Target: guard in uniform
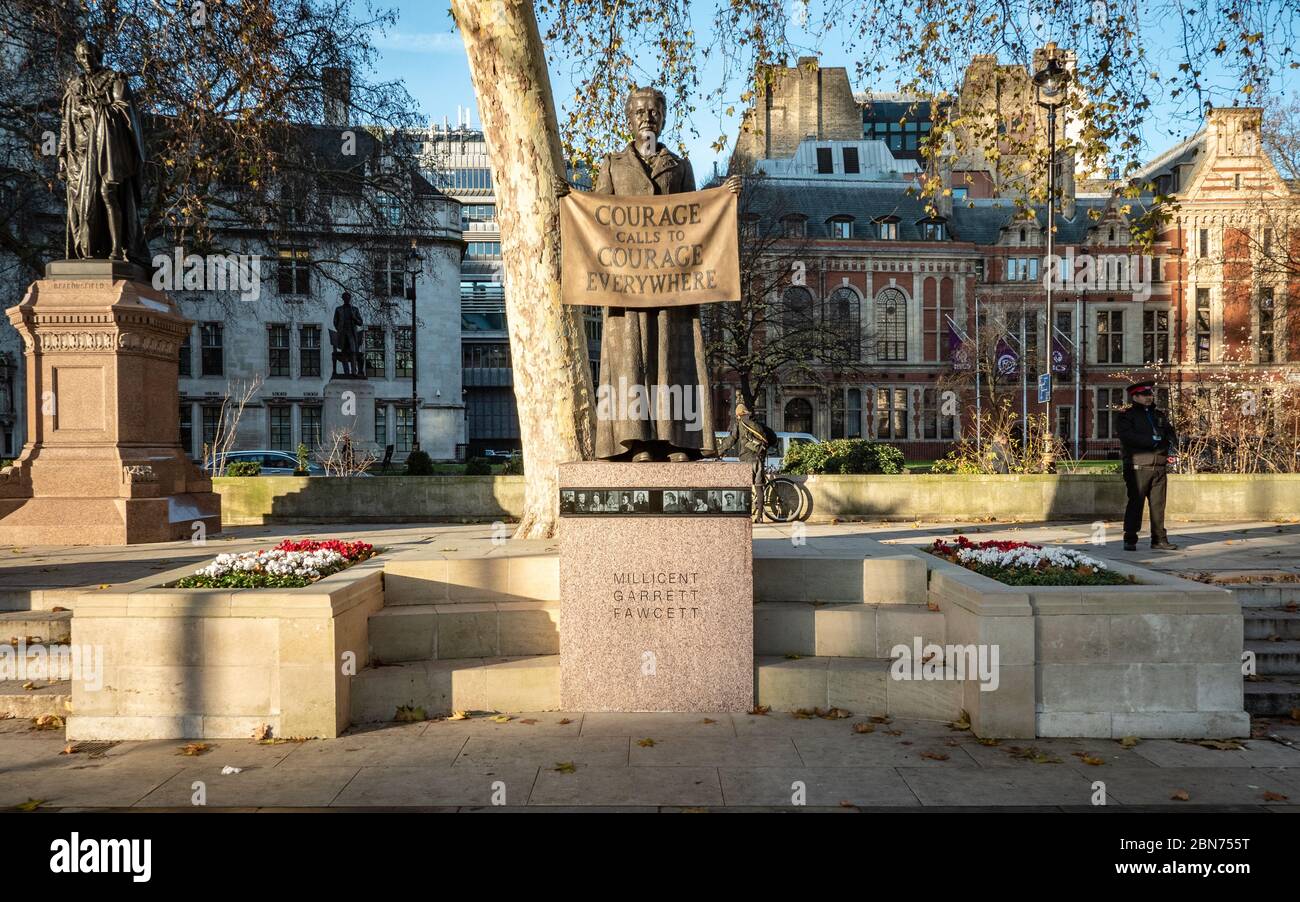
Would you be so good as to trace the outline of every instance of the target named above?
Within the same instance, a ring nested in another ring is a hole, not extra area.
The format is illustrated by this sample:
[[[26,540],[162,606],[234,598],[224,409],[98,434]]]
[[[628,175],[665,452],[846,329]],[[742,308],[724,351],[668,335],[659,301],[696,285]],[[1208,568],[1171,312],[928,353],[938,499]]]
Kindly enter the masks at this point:
[[[1127,387],[1131,405],[1117,416],[1117,431],[1123,447],[1123,471],[1128,499],[1124,522],[1124,549],[1135,552],[1143,515],[1143,508],[1149,504],[1150,512],[1151,548],[1159,550],[1176,550],[1177,546],[1168,541],[1164,522],[1165,512],[1167,468],[1178,439],[1167,413],[1156,408],[1152,381],[1142,381]]]

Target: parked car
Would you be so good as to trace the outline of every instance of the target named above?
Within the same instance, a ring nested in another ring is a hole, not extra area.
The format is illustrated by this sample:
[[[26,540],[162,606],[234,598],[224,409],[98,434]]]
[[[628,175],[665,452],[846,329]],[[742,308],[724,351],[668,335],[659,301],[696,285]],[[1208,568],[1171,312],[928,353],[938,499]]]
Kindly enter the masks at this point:
[[[506,460],[515,458],[521,453],[517,450],[497,450],[489,449],[482,452],[482,457],[499,460]]]
[[[778,443],[769,447],[766,464],[770,468],[779,466],[786,453],[793,444],[816,443],[822,441],[809,433],[777,432]],[[729,432],[721,431],[715,433],[719,448],[723,447],[730,436]],[[726,461],[737,461],[738,457],[733,453],[720,459]]]
[[[294,474],[298,466],[297,456],[288,452],[262,449],[233,451],[224,455],[223,461],[226,467],[235,462],[255,462],[261,465],[260,476],[285,476]],[[317,463],[309,462],[307,468],[308,476],[325,476],[325,470]],[[212,469],[210,464],[203,468],[211,475]]]

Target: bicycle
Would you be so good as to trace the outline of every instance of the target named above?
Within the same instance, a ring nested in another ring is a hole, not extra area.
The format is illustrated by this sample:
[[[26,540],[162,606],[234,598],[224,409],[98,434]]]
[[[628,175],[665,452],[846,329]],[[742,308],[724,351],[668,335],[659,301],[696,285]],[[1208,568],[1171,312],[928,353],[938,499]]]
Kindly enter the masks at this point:
[[[760,464],[755,467],[755,483],[753,491],[751,516],[754,522],[761,522],[764,511],[773,522],[782,523],[797,519],[802,512],[804,501],[803,489],[797,482],[788,476],[780,475],[777,468]]]

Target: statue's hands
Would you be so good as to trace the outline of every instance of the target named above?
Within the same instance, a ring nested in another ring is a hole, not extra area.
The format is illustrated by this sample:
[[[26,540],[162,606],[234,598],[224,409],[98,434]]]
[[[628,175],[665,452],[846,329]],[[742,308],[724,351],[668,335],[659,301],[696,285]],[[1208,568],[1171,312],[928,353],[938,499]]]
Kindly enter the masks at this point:
[[[557,176],[553,180],[553,189],[557,198],[563,197],[567,195],[571,192],[571,187],[566,179]]]
[[[57,172],[57,176],[60,181],[66,181],[67,173],[66,161],[64,158],[60,157],[58,161]]]
[[[738,175],[731,175],[722,183],[725,188],[735,195],[740,195],[743,185],[743,178]]]

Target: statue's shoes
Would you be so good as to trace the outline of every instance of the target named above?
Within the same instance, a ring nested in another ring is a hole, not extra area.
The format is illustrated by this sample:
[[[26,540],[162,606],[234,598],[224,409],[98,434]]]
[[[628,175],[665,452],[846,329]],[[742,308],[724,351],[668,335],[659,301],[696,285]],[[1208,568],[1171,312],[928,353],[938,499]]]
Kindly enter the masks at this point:
[[[632,462],[650,462],[654,459],[650,452],[646,451],[640,451],[631,458]]]
[[[688,454],[684,452],[673,452],[668,455],[668,461],[676,463],[688,462],[690,458]]]

